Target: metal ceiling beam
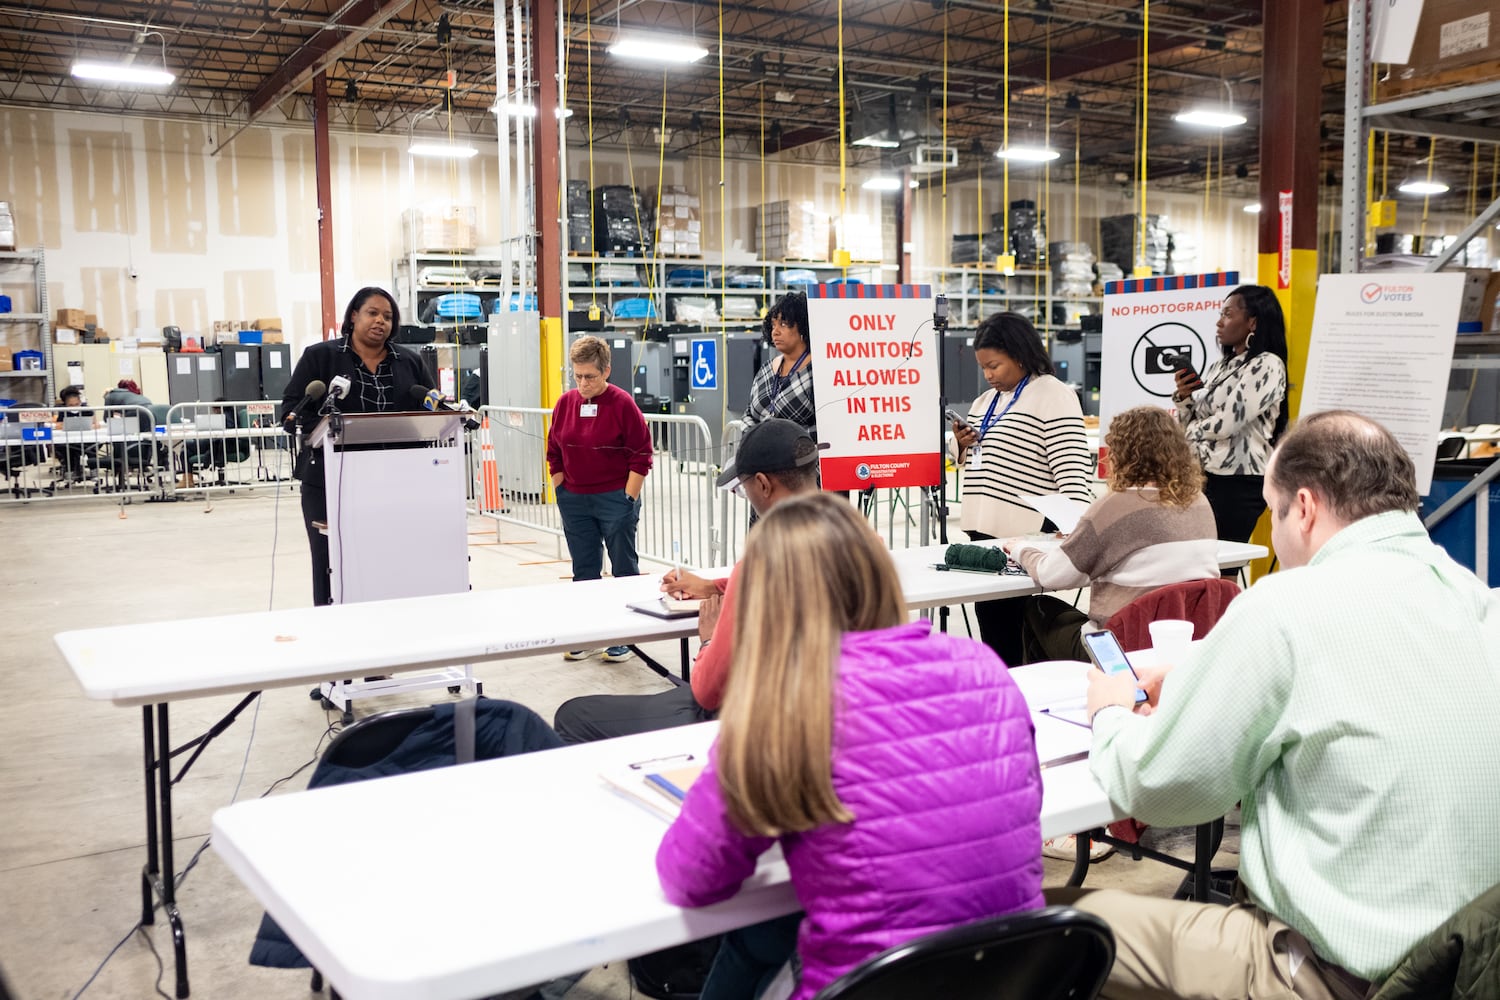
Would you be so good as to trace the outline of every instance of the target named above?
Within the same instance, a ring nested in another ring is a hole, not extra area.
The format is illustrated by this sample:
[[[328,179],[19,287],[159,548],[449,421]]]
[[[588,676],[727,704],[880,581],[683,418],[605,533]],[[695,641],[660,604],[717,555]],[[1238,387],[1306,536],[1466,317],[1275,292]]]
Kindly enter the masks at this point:
[[[265,112],[302,87],[317,74],[326,70],[345,52],[362,41],[372,32],[409,5],[412,0],[354,0],[340,11],[327,27],[312,36],[247,98],[243,105],[248,111],[246,124],[254,123]]]
[[[1489,143],[1500,143],[1500,127],[1468,124],[1443,120],[1418,118],[1410,116],[1384,116],[1374,125],[1379,129],[1396,133],[1468,140]]]

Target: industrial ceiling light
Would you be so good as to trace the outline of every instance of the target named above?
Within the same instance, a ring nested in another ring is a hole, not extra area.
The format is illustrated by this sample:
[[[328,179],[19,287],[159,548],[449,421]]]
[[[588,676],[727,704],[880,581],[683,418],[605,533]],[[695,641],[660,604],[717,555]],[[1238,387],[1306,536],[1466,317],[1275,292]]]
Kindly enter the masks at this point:
[[[902,145],[899,141],[882,137],[877,135],[871,135],[852,141],[849,145],[869,148],[888,149],[897,149]]]
[[[1189,125],[1223,129],[1245,124],[1247,119],[1232,108],[1204,108],[1200,107],[1177,113],[1174,117],[1175,122]]]
[[[612,55],[625,59],[682,65],[694,63],[708,55],[708,50],[692,40],[662,35],[637,35],[633,36],[617,36],[616,41],[606,49]]]
[[[1014,163],[1043,163],[1058,159],[1060,155],[1058,151],[1046,146],[1027,144],[1014,144],[998,150],[995,154],[996,158],[1007,160]]]
[[[137,42],[143,41],[147,35],[156,35],[161,43],[162,60],[160,68],[124,62],[108,62],[93,60],[80,60],[72,63],[71,74],[80,79],[102,82],[112,82],[151,86],[169,86],[175,81],[176,75],[165,68],[167,62],[164,36],[155,30],[144,29],[137,36]]]
[[[1200,127],[1224,129],[1244,125],[1247,119],[1235,109],[1231,83],[1227,80],[1222,80],[1228,96],[1224,105],[1202,105],[1179,112],[1173,116],[1177,123]]]
[[[1400,193],[1416,196],[1430,196],[1443,194],[1450,190],[1449,185],[1437,179],[1430,180],[1423,178],[1412,178],[1402,183],[1398,188]]]
[[[521,118],[535,118],[537,111],[535,105],[528,102],[520,102],[506,101],[497,103],[490,108],[492,112],[502,111],[510,117]],[[555,112],[555,116],[559,118],[568,118],[573,116],[573,110],[569,108],[558,108]]]
[[[862,189],[871,191],[892,192],[901,190],[903,184],[899,178],[885,175],[877,175],[866,180],[862,185]]]
[[[478,150],[471,145],[460,143],[413,141],[410,145],[408,150],[411,155],[438,158],[461,159],[471,158],[477,154]]]
[[[1247,204],[1242,208],[1245,213],[1254,215],[1258,214],[1262,211],[1262,207],[1258,202]]]

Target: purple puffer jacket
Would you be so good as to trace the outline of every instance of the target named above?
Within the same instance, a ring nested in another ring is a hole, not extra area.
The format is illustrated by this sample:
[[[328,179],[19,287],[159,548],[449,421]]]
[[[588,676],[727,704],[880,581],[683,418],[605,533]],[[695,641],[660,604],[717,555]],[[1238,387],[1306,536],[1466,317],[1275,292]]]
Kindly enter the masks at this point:
[[[918,622],[878,631],[844,635],[833,756],[833,785],[855,820],[781,838],[796,895],[806,913],[797,942],[803,973],[793,1000],[804,1000],[865,960],[893,946],[925,934],[991,916],[1041,906],[1041,781],[1028,707],[996,654],[977,641],[930,632],[930,623]],[[775,839],[743,835],[728,821],[712,752],[705,774],[695,782],[657,853],[657,869],[668,900],[682,906],[704,906],[732,897]]]

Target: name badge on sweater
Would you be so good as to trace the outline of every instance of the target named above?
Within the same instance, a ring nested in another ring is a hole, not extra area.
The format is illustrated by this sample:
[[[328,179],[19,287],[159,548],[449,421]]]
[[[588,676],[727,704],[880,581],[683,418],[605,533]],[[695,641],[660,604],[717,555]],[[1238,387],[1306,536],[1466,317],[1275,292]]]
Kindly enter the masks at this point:
[[[972,470],[977,470],[981,468],[982,461],[981,456],[981,447],[977,442],[970,451],[968,463]]]
[[[591,418],[596,416],[598,411],[598,404],[581,404],[579,411],[580,417],[584,417]]]

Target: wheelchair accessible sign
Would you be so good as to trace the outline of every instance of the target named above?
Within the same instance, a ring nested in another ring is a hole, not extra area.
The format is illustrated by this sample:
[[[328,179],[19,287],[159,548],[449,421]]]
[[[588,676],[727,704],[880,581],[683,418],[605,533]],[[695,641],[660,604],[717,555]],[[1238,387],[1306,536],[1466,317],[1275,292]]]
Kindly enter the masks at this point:
[[[716,390],[718,385],[717,341],[713,339],[693,339],[691,343],[691,388],[695,390]]]

